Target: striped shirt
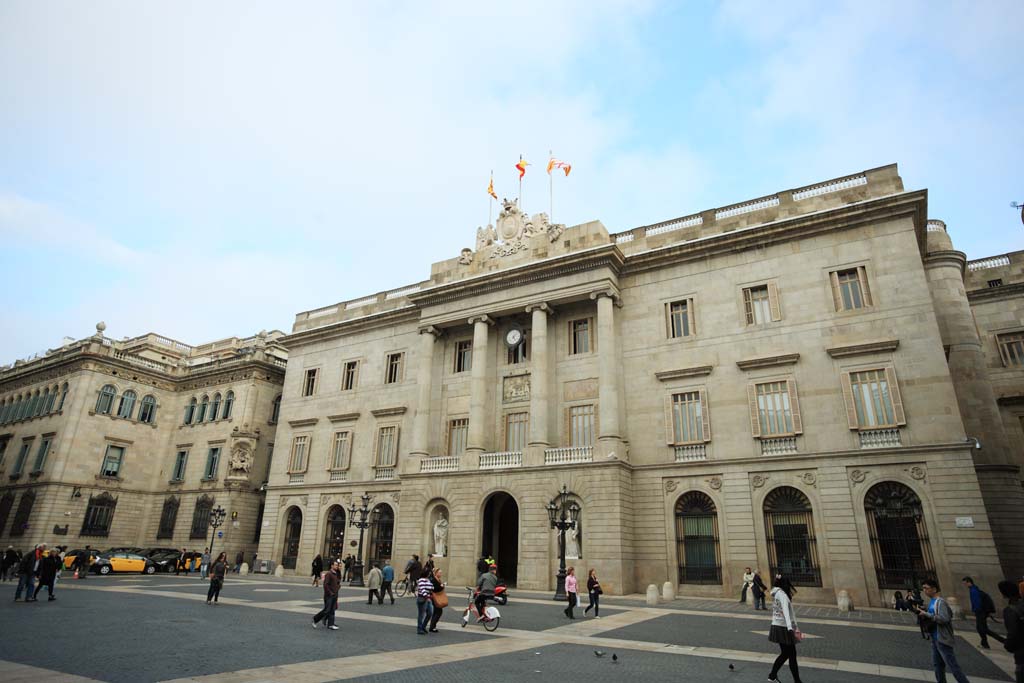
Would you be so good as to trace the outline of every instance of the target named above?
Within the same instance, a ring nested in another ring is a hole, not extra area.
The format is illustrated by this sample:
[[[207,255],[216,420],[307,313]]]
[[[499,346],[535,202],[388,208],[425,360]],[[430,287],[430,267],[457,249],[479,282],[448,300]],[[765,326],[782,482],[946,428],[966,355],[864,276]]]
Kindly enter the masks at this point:
[[[430,597],[433,591],[433,584],[430,578],[425,577],[418,579],[416,586],[416,593],[418,597]]]

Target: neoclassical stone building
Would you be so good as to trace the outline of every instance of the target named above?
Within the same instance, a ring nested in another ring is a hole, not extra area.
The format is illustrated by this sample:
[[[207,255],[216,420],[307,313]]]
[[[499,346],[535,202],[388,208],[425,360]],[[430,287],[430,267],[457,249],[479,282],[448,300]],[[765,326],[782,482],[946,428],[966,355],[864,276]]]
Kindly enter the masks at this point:
[[[475,248],[433,266],[427,281],[298,314],[291,334],[281,339],[289,354],[259,553],[303,573],[314,555],[356,553],[359,535],[345,508],[366,493],[374,510],[363,544],[367,561],[435,553],[452,581],[469,583],[480,553],[494,553],[503,575],[522,588],[552,589],[559,556],[545,507],[564,483],[579,506],[579,530],[566,542],[570,565],[597,569],[608,592],[630,592],[670,579],[688,594],[734,595],[746,566],[791,574],[807,600],[832,602],[838,590],[848,590],[856,604],[880,604],[890,592],[933,572],[950,587],[965,573],[992,585],[998,575],[1024,570],[1024,551],[1018,539],[1024,504],[1020,478],[1024,309],[1020,255],[969,264],[953,247],[944,225],[927,217],[927,191],[906,191],[894,165],[614,234],[597,221],[566,228],[507,203],[495,225],[478,230]],[[1002,286],[980,285],[999,266]]]
[[[117,546],[201,548],[210,543],[209,510],[219,505],[228,515],[214,549],[246,552],[249,560],[257,545],[264,494],[260,489],[267,477],[287,356],[276,332],[192,346],[155,334],[117,341],[104,336],[101,322],[95,335],[0,369],[0,544],[26,548],[40,542],[101,549]]]

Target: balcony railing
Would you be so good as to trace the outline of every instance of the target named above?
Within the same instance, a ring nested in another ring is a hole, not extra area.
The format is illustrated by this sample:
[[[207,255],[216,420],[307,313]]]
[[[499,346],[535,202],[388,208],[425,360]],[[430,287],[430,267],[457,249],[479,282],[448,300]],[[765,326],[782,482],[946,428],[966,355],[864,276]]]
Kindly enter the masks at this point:
[[[293,474],[289,475],[289,484],[299,484],[304,483],[304,473],[300,473],[298,474]]]
[[[697,444],[674,446],[675,462],[681,462],[702,461],[707,459],[706,444]]]
[[[500,469],[522,467],[522,451],[511,451],[509,452],[483,453],[479,457],[479,469],[486,470]]]
[[[331,471],[329,479],[330,482],[344,482],[348,480],[348,471]]]
[[[593,462],[593,446],[577,446],[575,447],[567,447],[546,449],[544,453],[544,465],[554,465],[578,463]]]
[[[775,438],[760,439],[761,455],[781,455],[797,453],[797,442],[796,437],[781,437]]]
[[[396,468],[393,466],[389,467],[376,467],[374,473],[374,481],[387,481],[396,479]]]
[[[420,460],[420,473],[451,472],[457,471],[459,467],[459,456],[442,456],[426,458]]]
[[[900,432],[899,428],[891,428],[887,429],[863,430],[858,432],[860,443],[861,449],[885,448],[902,446]]]

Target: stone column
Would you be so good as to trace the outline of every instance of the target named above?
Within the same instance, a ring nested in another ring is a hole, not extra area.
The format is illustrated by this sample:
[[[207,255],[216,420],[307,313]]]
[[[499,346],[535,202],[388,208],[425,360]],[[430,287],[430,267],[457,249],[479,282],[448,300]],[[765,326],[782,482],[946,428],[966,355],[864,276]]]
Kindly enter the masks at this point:
[[[414,417],[411,455],[426,457],[429,452],[430,410],[435,340],[441,334],[438,329],[431,326],[420,330],[420,340],[417,361],[417,378],[418,400]]]
[[[616,295],[611,290],[591,294],[591,298],[597,301],[597,348],[599,359],[599,439],[602,454],[616,453],[620,459],[624,459],[624,454],[618,446],[620,439],[617,341],[614,324],[614,312]]]
[[[487,369],[489,327],[494,325],[494,321],[485,315],[468,319],[474,328],[470,393],[470,412],[466,452],[478,455],[486,451],[487,417]]]
[[[259,384],[254,380],[248,389],[246,395],[245,411],[243,422],[243,430],[252,430],[255,426],[256,414],[256,410],[258,402],[259,392]]]
[[[530,391],[529,438],[527,452],[525,456],[528,465],[542,465],[544,450],[550,446],[549,429],[549,403],[550,359],[547,328],[548,318],[553,312],[546,302],[527,306],[525,311],[532,314],[529,351],[531,364]]]

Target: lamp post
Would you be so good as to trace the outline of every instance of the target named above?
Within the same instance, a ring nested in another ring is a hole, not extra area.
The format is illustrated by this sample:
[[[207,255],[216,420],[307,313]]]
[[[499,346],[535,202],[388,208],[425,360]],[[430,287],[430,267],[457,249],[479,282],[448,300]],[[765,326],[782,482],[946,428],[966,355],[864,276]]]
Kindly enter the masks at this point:
[[[223,523],[227,512],[219,505],[210,511],[209,516],[209,524],[212,528],[210,547],[211,564],[215,560],[215,556],[213,552],[214,544],[216,537],[217,530]]]
[[[363,572],[363,546],[364,532],[371,524],[376,522],[380,512],[376,508],[373,512],[373,518],[368,520],[370,513],[369,505],[371,498],[368,494],[362,494],[361,499],[362,504],[360,508],[355,507],[354,500],[351,504],[348,512],[350,526],[360,529],[358,552],[352,567],[352,573],[349,585],[353,587],[364,587]]]
[[[558,530],[560,566],[557,576],[556,589],[553,600],[567,600],[565,589],[566,570],[565,555],[565,534],[568,529],[575,529],[577,522],[577,518],[580,508],[574,501],[570,502],[570,494],[564,483],[560,492],[545,507],[548,513],[551,528]]]

